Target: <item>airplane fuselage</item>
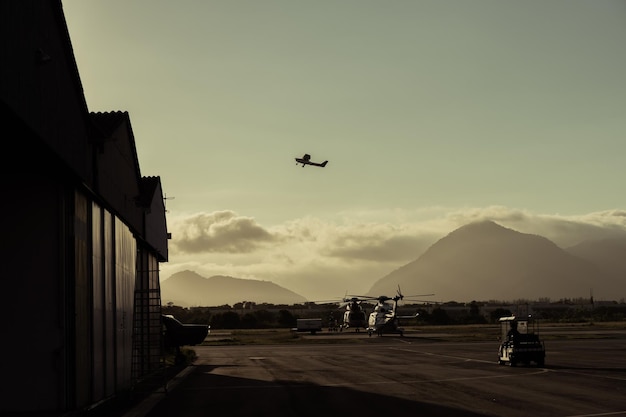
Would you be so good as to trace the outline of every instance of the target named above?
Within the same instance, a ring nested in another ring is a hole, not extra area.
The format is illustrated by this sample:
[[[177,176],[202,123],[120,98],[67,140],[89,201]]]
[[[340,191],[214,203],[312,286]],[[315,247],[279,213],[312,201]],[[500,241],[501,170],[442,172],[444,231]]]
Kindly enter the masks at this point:
[[[308,165],[320,167],[325,167],[328,162],[329,161],[325,161],[321,163],[312,162],[310,159],[310,155],[309,154],[305,154],[302,158],[295,158],[297,165],[300,164],[304,167],[306,165]]]

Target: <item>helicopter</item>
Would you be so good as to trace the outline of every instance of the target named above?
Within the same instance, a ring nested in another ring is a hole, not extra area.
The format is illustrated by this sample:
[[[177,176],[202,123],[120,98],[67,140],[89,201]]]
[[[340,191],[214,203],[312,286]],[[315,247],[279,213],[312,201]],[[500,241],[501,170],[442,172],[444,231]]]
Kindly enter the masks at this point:
[[[351,298],[344,298],[344,304],[346,307],[343,317],[343,322],[338,329],[341,333],[344,329],[353,328],[358,333],[362,329],[367,329],[367,323],[365,311],[361,304],[362,301],[370,300],[372,298],[367,298],[363,299],[353,295]]]
[[[361,303],[376,300],[376,298],[367,296],[354,296],[346,294],[342,299],[312,301],[315,303],[327,303],[338,304],[338,308],[341,309],[345,308],[341,316],[342,318],[340,323],[335,318],[334,313],[331,313],[329,320],[329,331],[337,331],[342,332],[348,329],[352,329],[356,332],[367,329],[367,318],[365,310]]]
[[[382,296],[374,298],[378,304],[374,307],[374,311],[369,314],[367,331],[370,338],[374,332],[380,337],[385,333],[399,333],[401,337],[404,335],[404,329],[399,326],[399,319],[416,318],[419,314],[408,316],[398,316],[397,313],[398,302],[404,299],[404,295],[402,294],[399,285],[397,293],[394,297]],[[412,297],[432,296],[435,294],[424,294],[422,295],[409,296]]]

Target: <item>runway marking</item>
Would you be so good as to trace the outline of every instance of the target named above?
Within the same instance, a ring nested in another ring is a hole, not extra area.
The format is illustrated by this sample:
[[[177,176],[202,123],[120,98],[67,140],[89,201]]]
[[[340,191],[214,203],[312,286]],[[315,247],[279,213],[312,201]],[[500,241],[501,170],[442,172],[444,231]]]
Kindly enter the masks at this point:
[[[558,369],[548,369],[549,371],[557,373],[564,373],[589,377],[599,378],[606,379],[611,379],[621,381],[625,381],[626,379],[626,378],[622,377],[615,377],[603,375],[598,375],[581,372],[570,371],[566,370]]]
[[[438,382],[444,382],[457,381],[468,380],[487,379],[502,378],[519,377],[516,375],[510,375],[505,375],[482,376],[466,377],[461,377],[438,379],[409,380],[397,381],[386,381],[354,383],[325,384],[324,386],[345,386],[352,385],[356,386],[361,385],[372,385],[395,384],[407,384],[405,383],[412,384],[418,383],[420,384]],[[545,372],[545,369],[540,371],[533,372],[526,375],[540,374]]]
[[[459,360],[470,361],[492,364],[494,361],[489,361],[464,357],[448,355],[439,354],[435,353],[409,349],[402,349],[398,348],[390,347],[390,349],[395,350],[421,354],[425,355],[434,356],[445,357]],[[559,369],[541,368],[543,372],[539,372],[541,373],[546,372],[563,373],[597,378],[606,379],[610,379],[615,380],[622,381],[626,380],[626,378],[601,375],[590,374],[588,373],[571,371]],[[537,374],[537,372],[528,374],[528,375]]]
[[[425,355],[434,356],[444,357],[461,360],[478,362],[491,364],[495,363],[494,361],[490,361],[470,358],[457,356],[447,355],[428,352],[417,350],[405,349],[395,348],[391,348],[389,349],[395,350],[421,354]]]

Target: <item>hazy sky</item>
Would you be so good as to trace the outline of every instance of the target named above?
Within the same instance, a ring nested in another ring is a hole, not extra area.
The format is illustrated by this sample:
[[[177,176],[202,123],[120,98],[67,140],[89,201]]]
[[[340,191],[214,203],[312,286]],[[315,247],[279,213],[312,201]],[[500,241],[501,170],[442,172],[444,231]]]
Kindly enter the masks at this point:
[[[541,234],[561,245],[576,244],[584,235],[579,231],[626,230],[626,2],[619,0],[431,0],[383,1],[361,0],[196,0],[63,0],[64,9],[89,111],[129,111],[143,176],[160,176],[167,199],[168,226],[172,234],[169,263],[162,264],[162,279],[187,268],[207,277],[218,274],[273,281],[310,299],[334,297],[368,290],[377,279],[418,257],[429,244],[469,221],[488,218],[519,231]],[[309,153],[314,161],[330,160],[326,168],[296,166],[294,158]]]

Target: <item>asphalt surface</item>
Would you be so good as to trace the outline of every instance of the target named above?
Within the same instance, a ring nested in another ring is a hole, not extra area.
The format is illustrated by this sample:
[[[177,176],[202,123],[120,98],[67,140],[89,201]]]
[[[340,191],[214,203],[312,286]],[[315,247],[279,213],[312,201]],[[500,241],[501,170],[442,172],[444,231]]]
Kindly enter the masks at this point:
[[[199,359],[171,380],[167,390],[148,395],[140,404],[124,413],[123,417],[192,417],[216,414],[227,416],[250,416],[299,417],[327,415],[356,414],[363,416],[394,413],[412,413],[428,416],[586,417],[597,416],[626,416],[626,334],[620,332],[608,334],[605,339],[587,338],[546,341],[546,363],[544,367],[509,367],[496,364],[498,342],[445,342],[433,338],[385,336],[381,338],[359,335],[359,344],[347,339],[330,344],[295,345],[194,346]]]

